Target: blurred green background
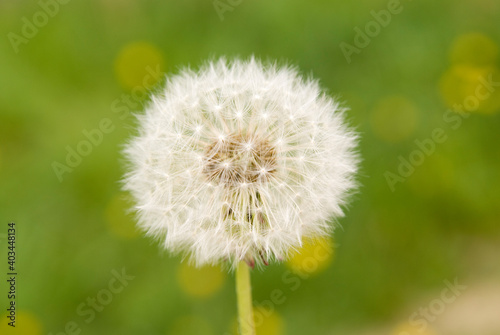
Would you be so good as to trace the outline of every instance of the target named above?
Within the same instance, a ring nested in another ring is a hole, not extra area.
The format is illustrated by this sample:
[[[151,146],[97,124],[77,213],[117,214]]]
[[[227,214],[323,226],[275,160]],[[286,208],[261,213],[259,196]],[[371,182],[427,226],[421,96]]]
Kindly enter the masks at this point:
[[[500,164],[499,145],[500,117],[499,55],[500,41],[500,2],[496,0],[402,1],[398,7],[386,0],[336,1],[250,1],[224,0],[216,1],[48,0],[36,1],[0,0],[0,227],[2,275],[0,298],[2,313],[7,303],[6,233],[9,220],[17,223],[18,291],[18,325],[14,330],[1,318],[0,334],[210,334],[234,334],[236,312],[233,275],[215,268],[193,269],[135,232],[133,216],[125,214],[127,196],[120,191],[119,181],[124,170],[120,149],[134,130],[133,113],[140,111],[146,99],[145,91],[159,89],[163,76],[189,64],[196,68],[208,58],[222,55],[284,60],[299,67],[304,74],[318,78],[325,89],[350,105],[349,120],[361,133],[360,153],[363,159],[359,180],[362,185],[333,239],[316,242],[288,262],[252,272],[259,335],[299,334],[500,335]],[[445,301],[441,293],[456,280],[467,288]],[[85,134],[104,126],[107,131],[88,148]],[[72,158],[70,167],[66,157],[74,149],[87,154]],[[114,278],[124,270],[128,277],[119,283]],[[462,104],[467,114],[457,114]]]

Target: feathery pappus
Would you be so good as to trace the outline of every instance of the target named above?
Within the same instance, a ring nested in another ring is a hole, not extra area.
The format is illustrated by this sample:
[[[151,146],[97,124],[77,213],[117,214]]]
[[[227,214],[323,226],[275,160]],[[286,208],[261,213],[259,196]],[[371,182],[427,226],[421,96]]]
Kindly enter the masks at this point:
[[[148,234],[158,239],[167,250],[187,255],[196,265],[211,264],[227,261],[233,265],[244,259],[248,264],[267,264],[270,260],[286,258],[290,251],[299,247],[304,238],[315,238],[331,233],[333,226],[332,221],[343,215],[342,207],[356,184],[354,180],[358,159],[355,151],[357,136],[345,123],[345,109],[335,100],[323,93],[316,81],[302,78],[295,69],[261,62],[253,58],[246,61],[242,60],[209,62],[196,72],[186,69],[168,78],[164,89],[154,96],[142,115],[138,116],[138,134],[126,145],[125,152],[129,165],[123,187],[131,192],[137,205],[138,225]]]

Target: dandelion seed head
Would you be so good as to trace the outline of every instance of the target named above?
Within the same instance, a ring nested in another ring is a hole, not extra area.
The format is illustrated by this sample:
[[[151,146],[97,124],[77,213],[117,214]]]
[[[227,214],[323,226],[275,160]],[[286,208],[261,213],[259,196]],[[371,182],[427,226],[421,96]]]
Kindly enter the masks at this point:
[[[342,216],[347,197],[355,187],[354,174],[357,168],[356,134],[345,125],[344,110],[338,103],[324,94],[316,81],[302,79],[295,69],[263,64],[253,58],[247,61],[236,60],[231,62],[221,60],[209,63],[196,72],[186,69],[168,79],[163,92],[155,97],[140,117],[138,134],[126,145],[125,154],[129,163],[129,169],[124,180],[124,186],[135,198],[139,225],[145,232],[161,241],[164,247],[173,252],[186,254],[197,265],[214,264],[226,261],[233,265],[242,260],[264,264],[273,259],[284,259],[302,244],[302,239],[323,237],[331,233],[336,219]]]

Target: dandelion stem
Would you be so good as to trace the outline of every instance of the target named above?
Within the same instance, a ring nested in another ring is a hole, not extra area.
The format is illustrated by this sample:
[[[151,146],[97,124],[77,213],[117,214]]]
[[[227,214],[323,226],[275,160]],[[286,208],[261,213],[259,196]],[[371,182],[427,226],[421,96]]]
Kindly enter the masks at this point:
[[[240,333],[242,335],[255,335],[255,331],[253,315],[252,302],[251,286],[250,277],[250,270],[248,265],[242,260],[238,265],[236,272],[236,288],[238,308],[238,314]]]

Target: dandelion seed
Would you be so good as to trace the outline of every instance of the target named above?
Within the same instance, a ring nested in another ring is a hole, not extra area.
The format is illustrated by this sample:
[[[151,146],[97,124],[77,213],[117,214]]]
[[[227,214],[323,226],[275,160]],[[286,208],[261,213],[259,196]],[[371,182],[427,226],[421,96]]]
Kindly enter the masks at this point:
[[[357,167],[357,159],[355,154],[356,136],[345,124],[344,111],[337,102],[323,94],[315,81],[302,79],[293,68],[262,65],[253,58],[248,61],[217,61],[202,67],[198,73],[187,70],[169,78],[162,94],[154,98],[139,120],[139,133],[126,147],[125,153],[130,164],[123,187],[132,193],[137,204],[138,224],[144,231],[160,240],[166,248],[173,252],[187,254],[197,265],[214,264],[226,261],[234,267],[242,260],[250,264],[267,264],[270,260],[284,260],[306,240],[323,237],[331,233],[334,225],[325,224],[325,220],[340,218],[343,214],[341,209],[355,184],[353,177]]]

